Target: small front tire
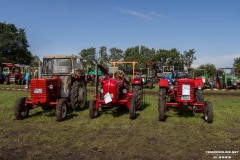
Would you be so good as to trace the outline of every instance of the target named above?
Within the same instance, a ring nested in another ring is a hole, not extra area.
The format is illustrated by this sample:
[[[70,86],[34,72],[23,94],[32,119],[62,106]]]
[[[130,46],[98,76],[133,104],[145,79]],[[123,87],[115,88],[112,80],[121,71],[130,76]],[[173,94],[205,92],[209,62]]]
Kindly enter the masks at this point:
[[[135,98],[133,97],[130,102],[130,106],[129,111],[130,115],[130,119],[135,119],[136,117],[136,111]]]
[[[97,118],[98,114],[98,110],[96,108],[96,100],[91,100],[89,104],[89,115],[91,119]]]
[[[27,117],[28,117],[29,113],[29,109],[27,105],[25,105],[26,99],[26,97],[21,97],[23,98],[19,98],[16,102],[14,110],[15,117],[17,120],[21,120]]]
[[[211,102],[207,102],[205,103],[204,114],[204,120],[208,123],[212,123],[213,121],[213,107]]]
[[[67,99],[63,98],[62,99],[61,98],[56,106],[56,111],[55,113],[56,117],[56,121],[60,122],[64,120],[65,118],[66,120],[67,112]]]

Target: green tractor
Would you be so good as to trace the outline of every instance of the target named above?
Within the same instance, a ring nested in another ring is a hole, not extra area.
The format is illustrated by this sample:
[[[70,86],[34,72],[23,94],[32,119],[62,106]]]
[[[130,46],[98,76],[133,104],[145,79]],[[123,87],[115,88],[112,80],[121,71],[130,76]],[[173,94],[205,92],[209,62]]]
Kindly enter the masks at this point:
[[[238,82],[239,80],[240,79],[235,76],[235,69],[233,68],[219,68],[217,72],[216,81],[216,88],[219,89],[226,89],[235,88],[233,89],[239,88]]]
[[[86,77],[86,81],[88,84],[89,82],[91,86],[94,85],[95,85],[95,77],[96,75],[95,68],[91,67],[88,67],[87,74],[88,75],[84,77]],[[100,76],[104,75],[103,74],[101,70],[98,70],[98,75]]]
[[[205,69],[194,69],[193,72],[193,77],[197,78],[195,77],[202,78],[202,80],[204,84],[204,88],[213,88],[213,83],[210,79],[207,73],[207,70]]]
[[[141,73],[140,73],[143,85],[144,85],[144,87],[152,89],[153,87],[153,74],[152,70],[149,69],[151,68],[140,68]]]

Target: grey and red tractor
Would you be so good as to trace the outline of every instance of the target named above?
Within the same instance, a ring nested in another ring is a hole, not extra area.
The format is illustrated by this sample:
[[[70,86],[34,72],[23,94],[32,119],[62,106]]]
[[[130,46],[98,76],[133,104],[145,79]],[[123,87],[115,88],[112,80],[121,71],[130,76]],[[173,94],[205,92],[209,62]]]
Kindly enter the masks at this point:
[[[51,55],[43,57],[42,76],[39,78],[32,78],[30,82],[30,98],[24,97],[20,98],[16,101],[14,111],[16,119],[18,120],[26,118],[29,114],[29,110],[40,106],[43,110],[51,109],[55,108],[55,115],[57,121],[63,121],[67,116],[68,111],[72,111],[78,109],[82,109],[85,105],[87,94],[86,89],[85,72],[82,63],[82,57],[74,55]]]

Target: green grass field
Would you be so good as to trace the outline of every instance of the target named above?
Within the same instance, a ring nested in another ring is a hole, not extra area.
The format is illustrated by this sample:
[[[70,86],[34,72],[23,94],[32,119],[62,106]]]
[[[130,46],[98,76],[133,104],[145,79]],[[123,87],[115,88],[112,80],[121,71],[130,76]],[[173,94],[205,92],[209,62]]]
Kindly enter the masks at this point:
[[[240,145],[240,91],[238,95],[206,95],[205,99],[212,102],[214,109],[214,120],[212,124],[205,123],[202,118],[202,114],[189,112],[177,112],[171,111],[167,112],[168,117],[165,122],[158,122],[157,95],[145,95],[145,106],[141,111],[137,111],[137,118],[134,120],[130,120],[128,111],[120,110],[116,108],[103,113],[96,119],[89,119],[88,105],[84,110],[69,114],[67,120],[60,123],[55,121],[55,117],[54,110],[48,111],[44,111],[40,108],[30,110],[29,118],[22,120],[15,120],[13,112],[13,107],[17,98],[24,96],[29,96],[29,93],[25,91],[20,92],[0,90],[0,159],[212,159],[216,155],[207,154],[206,151],[239,151]],[[240,153],[233,155],[231,153],[231,159],[240,159]],[[92,99],[93,94],[91,91],[88,95],[88,101]]]

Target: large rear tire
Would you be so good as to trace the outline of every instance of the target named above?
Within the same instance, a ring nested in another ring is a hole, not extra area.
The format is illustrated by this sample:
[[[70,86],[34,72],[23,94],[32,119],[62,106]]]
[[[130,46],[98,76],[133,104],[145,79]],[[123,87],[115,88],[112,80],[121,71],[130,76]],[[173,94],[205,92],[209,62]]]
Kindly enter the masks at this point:
[[[15,104],[14,111],[15,118],[18,120],[21,120],[27,117],[28,117],[29,113],[29,109],[27,105],[25,105],[26,99],[26,97],[24,97],[17,99],[17,100]]]
[[[133,96],[135,101],[135,105],[136,109],[140,109],[143,105],[143,89],[141,85],[133,85]]]
[[[135,97],[133,97],[130,102],[130,106],[129,111],[130,115],[130,119],[135,119],[136,117],[136,111],[135,100],[136,102]]]
[[[160,88],[159,91],[158,107],[159,115],[159,121],[165,121],[165,112],[166,108],[165,110],[166,95],[166,88]]]
[[[205,103],[204,114],[204,120],[208,123],[212,123],[213,121],[213,107],[211,102],[207,102]]]
[[[96,100],[91,100],[89,104],[89,115],[91,119],[97,118],[98,114],[98,110],[96,110]]]
[[[56,121],[60,122],[64,120],[66,118],[67,114],[67,99],[65,98],[63,98],[59,100],[57,105],[56,106],[56,110],[55,114],[56,116]]]
[[[220,89],[224,89],[224,82],[221,78],[219,81]]]
[[[78,110],[83,109],[85,105],[87,97],[87,91],[85,82],[84,80],[76,81],[78,80],[74,81],[71,89],[71,100],[72,108]]]

